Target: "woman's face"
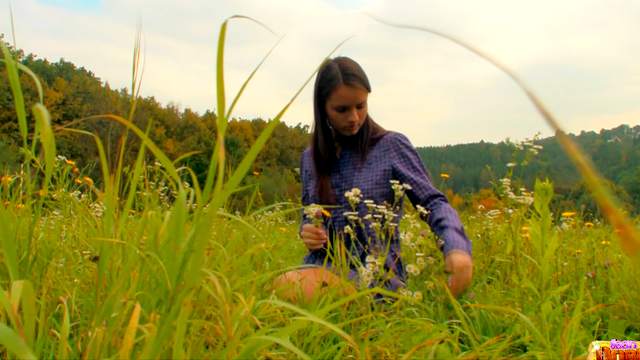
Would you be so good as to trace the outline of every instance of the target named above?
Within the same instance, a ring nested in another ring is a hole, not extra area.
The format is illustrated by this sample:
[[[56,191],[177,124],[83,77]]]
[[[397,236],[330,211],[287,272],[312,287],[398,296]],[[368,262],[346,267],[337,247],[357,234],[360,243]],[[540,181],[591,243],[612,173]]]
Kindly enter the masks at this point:
[[[325,109],[328,116],[328,120],[335,131],[344,136],[351,136],[356,134],[362,126],[367,116],[367,105],[368,91],[362,87],[345,85],[341,84],[331,93],[326,102]]]

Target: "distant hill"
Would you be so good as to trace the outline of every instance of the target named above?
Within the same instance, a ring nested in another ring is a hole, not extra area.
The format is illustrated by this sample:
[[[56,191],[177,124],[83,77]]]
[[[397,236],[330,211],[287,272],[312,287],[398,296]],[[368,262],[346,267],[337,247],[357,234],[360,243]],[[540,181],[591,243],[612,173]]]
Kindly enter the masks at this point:
[[[525,186],[531,188],[536,178],[549,178],[554,182],[557,192],[563,195],[570,196],[583,187],[581,179],[575,168],[554,137],[550,137],[533,141],[542,147],[537,155],[528,152],[531,158],[522,166],[524,151],[518,151],[514,144],[506,141],[495,144],[485,142],[438,147],[419,147],[418,151],[426,167],[432,173],[435,184],[444,185],[439,173],[446,173],[450,176],[446,181],[446,185],[458,193],[476,192],[482,188],[491,187],[491,182],[505,176],[510,168],[506,165],[512,162],[513,178],[520,179]],[[590,131],[583,131],[578,135],[570,135],[592,160],[600,173],[610,181],[613,188],[637,211],[640,207],[640,126],[621,125],[612,129],[603,129],[598,132]]]
[[[491,182],[503,177],[511,169],[515,181],[531,188],[535,178],[549,178],[554,181],[559,198],[589,207],[593,207],[578,174],[553,137],[534,141],[543,147],[535,157],[527,150],[530,160],[510,142],[490,143],[485,142],[439,147],[420,147],[418,151],[438,187],[450,188],[459,194],[472,193],[491,186]],[[57,128],[88,116],[102,114],[117,114],[125,117],[129,112],[131,96],[123,89],[112,89],[92,72],[63,60],[51,62],[15,48],[10,51],[42,80],[45,104],[50,111],[53,125]],[[150,126],[149,136],[170,158],[175,159],[186,153],[199,152],[182,161],[192,169],[200,181],[204,180],[215,138],[215,112],[208,111],[202,114],[170,104],[162,105],[152,97],[138,99],[134,123],[143,130]],[[601,173],[611,181],[613,187],[636,213],[640,208],[640,126],[622,125],[613,129],[572,135],[576,141],[594,161]],[[308,144],[310,127],[299,125],[293,127],[280,123],[258,158],[245,184],[259,186],[258,201],[264,203],[297,198],[300,192],[299,180],[296,171],[302,151]],[[5,71],[0,71],[0,174],[15,171],[19,166],[21,159],[19,148],[20,141],[13,100]],[[77,161],[89,175],[100,181],[100,174],[96,165],[98,158],[92,138],[58,130],[56,138],[59,153]],[[267,120],[259,119],[234,119],[229,123],[226,140],[227,153],[231,166],[238,163],[266,125]],[[107,155],[113,165],[123,132],[121,126],[102,120],[75,122],[73,126],[98,134],[103,140]],[[28,109],[37,97],[36,88],[29,76],[23,73],[20,80]],[[131,162],[134,158],[140,141],[129,135],[125,159]],[[440,178],[439,173],[447,173],[449,177],[445,184]],[[29,113],[28,123],[32,126],[34,122]],[[507,163],[518,163],[509,169]]]
[[[61,126],[70,126],[97,134],[102,139],[110,166],[115,164],[124,132],[122,126],[111,121],[101,120],[77,120],[95,115],[112,114],[127,117],[131,106],[131,96],[126,89],[113,89],[90,71],[62,59],[52,62],[11,47],[0,33],[0,38],[20,62],[32,70],[41,81],[45,104],[51,115],[51,120],[56,132],[56,140],[58,153],[76,161],[83,170],[83,174],[93,177],[99,186],[102,177],[97,164],[99,158],[93,139],[87,136],[60,130]],[[216,115],[212,110],[200,114],[188,108],[182,109],[173,104],[163,105],[150,96],[138,99],[133,123],[143,130],[149,128],[149,136],[170,159],[176,159],[185,154],[193,154],[182,160],[180,164],[189,166],[195,173],[200,182],[204,182],[216,136]],[[295,169],[299,166],[300,155],[308,142],[309,127],[302,125],[290,126],[280,122],[265,147],[256,160],[244,184],[251,185],[246,192],[250,194],[256,187],[260,189],[254,203],[264,204],[286,199],[295,199],[301,193]],[[22,160],[19,149],[21,142],[13,99],[4,67],[0,63],[0,175],[17,171]],[[229,167],[236,166],[267,124],[268,119],[234,119],[228,123],[225,142]],[[27,109],[31,108],[37,97],[36,85],[27,74],[21,73],[21,83]],[[124,158],[127,163],[133,163],[141,142],[129,134]],[[244,202],[246,193],[242,193],[233,201]],[[28,111],[28,124],[32,127],[35,122]],[[148,162],[156,160],[148,153]],[[192,181],[185,174],[185,181]]]

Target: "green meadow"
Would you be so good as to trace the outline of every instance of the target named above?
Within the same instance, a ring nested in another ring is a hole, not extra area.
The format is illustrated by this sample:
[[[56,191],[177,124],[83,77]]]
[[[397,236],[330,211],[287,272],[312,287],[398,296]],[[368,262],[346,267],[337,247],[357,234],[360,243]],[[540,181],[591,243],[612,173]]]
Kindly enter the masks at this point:
[[[120,156],[108,157],[101,137],[81,129],[53,127],[40,91],[40,101],[31,107],[25,105],[19,73],[25,73],[38,85],[37,76],[12,58],[8,49],[3,47],[2,70],[8,74],[21,146],[21,168],[14,173],[1,174],[0,183],[0,354],[1,358],[104,358],[317,359],[350,358],[361,359],[528,358],[551,359],[585,357],[591,340],[640,339],[640,270],[634,256],[638,248],[637,221],[628,218],[594,169],[532,93],[526,93],[553,128],[564,150],[574,161],[605,216],[601,219],[584,219],[576,211],[553,212],[550,207],[554,194],[553,183],[540,178],[532,189],[509,196],[510,181],[502,181],[493,194],[496,201],[465,209],[460,215],[473,245],[474,275],[472,286],[458,299],[448,293],[442,255],[436,246],[436,238],[410,207],[401,224],[404,263],[413,266],[406,291],[397,294],[378,289],[360,289],[348,295],[327,289],[310,302],[290,303],[270,286],[277,276],[300,265],[305,249],[297,235],[302,208],[299,202],[282,202],[237,212],[228,205],[232,198],[245,191],[243,180],[286,110],[316,73],[301,81],[301,88],[265,128],[237,166],[229,168],[225,153],[225,130],[233,108],[262,62],[251,73],[237,95],[225,94],[223,58],[228,21],[221,25],[218,44],[216,140],[206,176],[202,181],[178,159],[170,158],[148,137],[149,129],[140,129],[133,124],[141,71],[139,39],[134,51],[131,106],[129,116],[99,115],[78,121],[106,120],[126,129],[125,137],[136,137],[143,144],[131,163],[124,162],[127,141],[120,141]],[[73,160],[56,153],[56,138],[60,132],[75,132],[95,143],[100,155],[100,180],[86,176]],[[389,301],[373,300],[381,292]]]

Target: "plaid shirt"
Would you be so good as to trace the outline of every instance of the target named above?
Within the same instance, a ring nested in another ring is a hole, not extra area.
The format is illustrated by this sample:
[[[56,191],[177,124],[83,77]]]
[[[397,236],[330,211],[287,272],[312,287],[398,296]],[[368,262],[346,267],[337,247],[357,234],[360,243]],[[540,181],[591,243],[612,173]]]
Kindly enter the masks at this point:
[[[335,192],[338,208],[330,208],[332,215],[329,220],[325,219],[325,226],[329,231],[330,241],[334,241],[336,233],[343,237],[347,248],[364,263],[367,253],[367,244],[376,234],[368,225],[364,231],[357,229],[357,240],[344,235],[344,226],[350,224],[343,213],[352,210],[344,194],[353,188],[359,188],[362,193],[362,199],[371,199],[377,204],[387,203],[394,204],[394,194],[390,181],[397,180],[402,184],[408,184],[411,188],[406,191],[406,195],[414,206],[420,205],[430,212],[425,220],[441,241],[440,248],[446,256],[453,249],[462,250],[471,255],[472,246],[464,231],[462,224],[456,212],[449,204],[445,196],[433,186],[421,160],[415,149],[404,135],[389,131],[369,152],[366,159],[362,164],[359,153],[349,149],[343,149],[330,175],[332,188]],[[311,151],[308,147],[304,152],[301,160],[302,194],[302,204],[306,206],[320,201],[317,194],[315,170]],[[407,278],[399,256],[400,252],[399,235],[397,228],[391,236],[391,245],[386,265],[397,273],[402,281]],[[323,265],[327,255],[326,248],[308,252],[304,259],[305,264]],[[356,210],[361,218],[368,212],[366,206],[361,202]],[[400,203],[398,213],[397,224],[402,216],[402,203]],[[311,222],[302,215],[302,224]]]

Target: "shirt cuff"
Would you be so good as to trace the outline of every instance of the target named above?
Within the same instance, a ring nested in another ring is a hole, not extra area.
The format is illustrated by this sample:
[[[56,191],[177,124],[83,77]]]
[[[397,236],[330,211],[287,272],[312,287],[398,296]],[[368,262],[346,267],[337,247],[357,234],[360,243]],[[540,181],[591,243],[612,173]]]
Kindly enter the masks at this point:
[[[442,235],[443,245],[440,249],[445,257],[453,250],[463,251],[472,257],[472,245],[470,240],[465,236],[454,229],[447,229]]]

